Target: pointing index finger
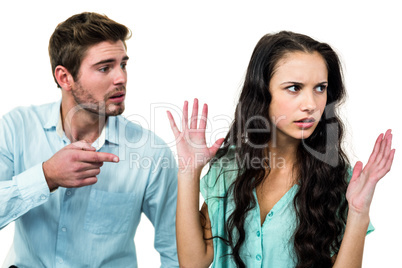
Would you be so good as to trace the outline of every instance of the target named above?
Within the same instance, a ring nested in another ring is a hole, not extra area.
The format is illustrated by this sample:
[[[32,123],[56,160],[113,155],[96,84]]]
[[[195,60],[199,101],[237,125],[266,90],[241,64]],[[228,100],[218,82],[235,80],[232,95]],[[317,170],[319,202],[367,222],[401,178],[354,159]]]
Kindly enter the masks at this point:
[[[95,163],[100,162],[115,162],[115,163],[119,162],[119,160],[118,156],[115,155],[110,153],[102,152],[82,151],[81,160],[83,162]]]

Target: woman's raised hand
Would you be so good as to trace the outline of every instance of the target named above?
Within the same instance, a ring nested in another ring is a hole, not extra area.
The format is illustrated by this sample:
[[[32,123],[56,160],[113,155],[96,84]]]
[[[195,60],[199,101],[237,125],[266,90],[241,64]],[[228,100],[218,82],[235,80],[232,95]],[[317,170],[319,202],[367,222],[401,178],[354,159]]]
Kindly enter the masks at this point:
[[[182,122],[182,132],[180,132],[175,122],[171,113],[167,111],[168,116],[172,130],[176,139],[176,144],[178,156],[179,168],[180,171],[194,171],[201,172],[202,169],[215,154],[223,142],[224,138],[218,139],[209,149],[206,143],[205,133],[207,122],[208,108],[207,104],[204,104],[200,120],[198,120],[198,100],[194,99],[193,108],[190,120],[190,125],[188,125],[188,101],[184,102]]]
[[[384,134],[386,135],[381,134],[377,139],[372,153],[367,164],[363,167],[362,162],[358,161],[354,167],[352,177],[347,190],[346,196],[349,206],[349,210],[360,215],[368,215],[370,206],[374,193],[376,185],[380,179],[386,175],[390,171],[393,160],[394,159],[395,149],[391,149],[392,139],[391,129]]]

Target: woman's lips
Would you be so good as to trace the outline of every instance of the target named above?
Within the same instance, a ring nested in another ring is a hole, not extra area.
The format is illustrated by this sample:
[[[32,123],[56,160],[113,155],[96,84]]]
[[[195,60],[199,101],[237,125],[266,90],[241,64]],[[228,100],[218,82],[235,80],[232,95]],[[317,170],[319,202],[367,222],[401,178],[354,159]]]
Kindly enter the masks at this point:
[[[309,128],[313,126],[314,126],[315,122],[315,119],[313,118],[305,118],[301,119],[293,122],[299,127],[302,128],[306,129],[304,128]]]

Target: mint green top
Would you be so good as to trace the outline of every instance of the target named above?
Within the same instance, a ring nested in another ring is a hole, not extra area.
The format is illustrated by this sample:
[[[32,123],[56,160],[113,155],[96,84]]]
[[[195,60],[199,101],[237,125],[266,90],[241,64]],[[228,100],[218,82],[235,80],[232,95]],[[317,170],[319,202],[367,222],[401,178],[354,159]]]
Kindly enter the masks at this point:
[[[294,251],[292,237],[295,229],[296,219],[293,203],[294,197],[298,190],[299,185],[294,185],[275,205],[267,215],[262,227],[260,223],[260,210],[256,194],[254,189],[254,194],[257,205],[248,214],[246,218],[245,225],[246,238],[241,250],[240,255],[247,267],[262,267],[267,268],[271,267],[278,268],[296,267],[296,257]],[[218,198],[225,196],[229,187],[236,177],[237,171],[234,163],[227,161],[223,164],[222,161],[213,165],[208,174],[203,177],[200,184],[200,189],[208,208],[212,229],[212,235],[226,238],[224,228],[225,222],[234,209],[233,196],[229,196],[227,202],[225,198]],[[230,255],[226,255],[231,252],[231,248],[227,245],[219,238],[213,238],[214,254],[214,259],[211,267],[236,267]],[[367,233],[373,232],[374,228],[370,223]]]

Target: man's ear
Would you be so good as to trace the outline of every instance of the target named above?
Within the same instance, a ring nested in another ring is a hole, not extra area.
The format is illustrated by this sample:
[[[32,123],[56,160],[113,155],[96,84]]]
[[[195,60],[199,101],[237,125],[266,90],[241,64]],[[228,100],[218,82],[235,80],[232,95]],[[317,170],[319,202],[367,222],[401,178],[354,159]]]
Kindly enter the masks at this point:
[[[61,88],[67,91],[69,91],[72,89],[72,85],[74,82],[74,80],[71,74],[70,73],[64,66],[58,65],[55,69],[55,77],[57,81]]]

